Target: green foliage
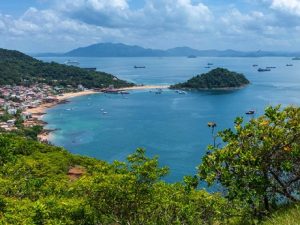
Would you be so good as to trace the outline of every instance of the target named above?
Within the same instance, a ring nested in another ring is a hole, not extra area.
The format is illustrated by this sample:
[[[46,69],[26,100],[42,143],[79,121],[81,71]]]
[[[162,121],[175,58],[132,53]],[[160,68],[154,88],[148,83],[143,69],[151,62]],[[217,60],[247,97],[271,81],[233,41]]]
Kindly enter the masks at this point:
[[[32,140],[38,140],[37,136],[42,132],[43,128],[42,126],[38,125],[37,125],[30,127],[25,127],[21,122],[23,121],[21,120],[17,130],[10,131],[0,130],[0,134],[3,133],[8,133],[17,135],[25,137]]]
[[[91,158],[73,155],[61,148],[39,143],[31,137],[39,128],[29,132],[28,137],[22,137],[26,132],[17,134],[11,133],[0,133],[0,224],[137,224],[155,225],[160,224],[186,224],[190,225],[207,224],[252,224],[257,223],[266,215],[279,207],[284,207],[286,203],[297,202],[299,198],[300,172],[300,142],[300,108],[288,107],[282,110],[279,106],[266,108],[265,115],[246,123],[240,118],[235,119],[235,131],[228,129],[217,134],[224,142],[223,146],[219,149],[209,146],[210,152],[204,157],[200,166],[198,175],[210,185],[221,184],[224,189],[224,193],[209,193],[204,190],[197,189],[199,180],[197,176],[185,176],[181,183],[166,184],[162,179],[168,172],[167,167],[160,167],[157,157],[151,158],[147,157],[144,149],[139,149],[134,153],[128,156],[127,162],[115,162],[111,164]],[[299,211],[296,206],[285,214],[280,210],[266,220],[265,224],[282,224],[286,221],[293,225],[299,215]],[[71,171],[75,168],[80,172],[78,177],[72,177]]]
[[[88,88],[99,88],[108,87],[111,83],[116,87],[122,87],[133,86],[133,84],[122,80],[117,79],[112,75],[103,72],[89,71],[77,67],[64,65],[52,62],[50,63],[46,63],[35,59],[20,52],[0,49],[0,85],[29,85],[35,83],[44,83],[52,85],[63,86],[69,85],[76,87],[80,84]]]
[[[299,225],[300,211],[299,205],[293,205],[291,206],[285,206],[281,207],[281,209],[272,214],[272,215],[264,220],[262,224],[265,225],[275,225],[273,224],[280,225]]]
[[[15,118],[11,115],[7,113],[9,112],[5,111],[4,110],[4,114],[0,116],[0,122],[7,122],[9,120]]]
[[[204,157],[202,163],[199,168],[199,174],[201,178],[211,185],[217,182],[221,184],[226,190],[226,197],[230,200],[238,200],[249,207],[252,213],[258,216],[285,202],[294,202],[299,201],[300,179],[300,108],[290,107],[280,110],[280,106],[276,107],[268,107],[265,112],[265,115],[253,120],[243,125],[243,118],[237,118],[235,122],[235,132],[229,129],[223,131],[218,134],[226,144],[220,149],[215,149],[211,146],[212,153]]]
[[[1,134],[0,139],[0,224],[142,224],[187,224],[191,225],[206,224],[233,224],[239,221],[240,217],[235,217],[231,215],[242,215],[241,211],[229,206],[227,200],[218,194],[211,194],[203,190],[194,190],[194,179],[187,179],[193,188],[187,189],[187,185],[179,183],[173,184],[164,183],[161,179],[169,170],[164,167],[159,167],[158,158],[148,158],[143,149],[139,149],[129,157],[127,162],[116,162],[109,164],[95,159],[73,155],[61,148],[51,146],[11,134]],[[69,168],[84,168],[81,178],[73,180],[68,175]]]
[[[236,88],[244,86],[250,83],[245,77],[243,74],[236,73],[223,68],[216,68],[207,73],[200,75],[198,75],[194,77],[186,82],[177,84],[176,85],[172,85],[171,88],[176,89],[217,89]]]

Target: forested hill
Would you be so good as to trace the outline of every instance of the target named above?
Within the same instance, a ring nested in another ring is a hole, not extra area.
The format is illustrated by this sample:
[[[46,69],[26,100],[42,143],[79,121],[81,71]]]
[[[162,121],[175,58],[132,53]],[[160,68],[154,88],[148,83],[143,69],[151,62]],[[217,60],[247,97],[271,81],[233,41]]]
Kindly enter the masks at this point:
[[[119,79],[112,75],[103,72],[89,71],[77,67],[64,65],[53,62],[49,63],[46,63],[36,59],[17,51],[8,50],[4,49],[0,49],[0,85],[10,85],[31,84],[36,82],[45,83],[52,85],[63,85],[61,86],[71,85],[75,87],[79,84],[81,84],[85,87],[89,88],[100,87],[106,87],[112,83],[115,87],[120,87],[133,86],[133,84]]]
[[[207,73],[200,75],[198,75],[183,83],[181,83],[171,86],[171,88],[178,89],[224,89],[239,88],[244,86],[250,83],[244,75],[234,72],[232,72],[226,69],[222,68],[216,68]]]
[[[121,225],[125,224],[140,225],[173,225],[177,224],[196,225],[240,225],[261,224],[262,220],[266,221],[265,225],[274,225],[299,224],[300,150],[300,107],[267,107],[264,114],[247,122],[241,117],[234,119],[234,128],[219,131],[216,137],[223,145],[210,146],[202,159],[195,176],[185,176],[181,182],[170,184],[162,180],[168,172],[167,167],[161,167],[157,157],[149,158],[143,149],[138,149],[123,162],[116,161],[108,163],[91,158],[72,154],[62,148],[36,142],[35,130],[18,133],[6,133],[0,129],[0,224],[23,224],[100,225]],[[213,190],[222,187],[222,193],[209,193],[197,185],[212,186]],[[280,209],[275,215],[271,213]]]

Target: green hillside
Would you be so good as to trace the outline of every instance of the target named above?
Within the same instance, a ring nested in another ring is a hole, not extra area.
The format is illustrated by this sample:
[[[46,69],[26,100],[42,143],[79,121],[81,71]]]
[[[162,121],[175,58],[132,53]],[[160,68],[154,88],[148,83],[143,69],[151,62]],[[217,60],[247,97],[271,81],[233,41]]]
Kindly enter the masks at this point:
[[[186,183],[168,184],[160,180],[167,173],[168,168],[159,168],[157,158],[147,158],[142,149],[138,149],[135,153],[129,156],[127,163],[117,162],[110,164],[94,159],[70,154],[64,149],[43,144],[20,137],[2,133],[0,137],[0,224],[92,224],[189,224],[193,225],[204,224],[226,224],[239,220],[235,218],[230,218],[229,215],[238,213],[236,209],[231,209],[227,200],[218,194],[210,194],[203,190],[194,190],[195,183],[192,178],[186,178]]]
[[[245,77],[243,74],[236,73],[223,68],[216,68],[207,73],[200,75],[198,75],[183,83],[181,83],[171,86],[171,88],[176,89],[200,89],[198,90],[207,89],[222,89],[239,88],[244,86],[250,83]]]
[[[148,158],[143,149],[138,149],[123,162],[108,163],[91,158],[71,154],[62,148],[40,143],[32,139],[31,134],[26,138],[22,136],[10,133],[0,133],[0,224],[108,224],[157,225],[181,224],[192,225],[207,224],[212,225],[229,224],[297,224],[299,213],[298,207],[284,207],[282,203],[299,203],[300,177],[300,169],[299,165],[300,157],[300,108],[294,107],[289,107],[282,109],[278,107],[267,107],[264,115],[245,123],[242,118],[237,118],[234,123],[234,129],[227,129],[218,133],[217,137],[223,140],[223,146],[209,146],[207,152],[198,168],[198,176],[185,176],[181,182],[175,183],[166,183],[162,179],[168,172],[167,168],[159,166],[158,158]],[[211,193],[199,188],[199,182],[204,182],[208,185],[213,185],[213,190],[222,185],[222,192]],[[279,207],[281,210],[273,214]]]
[[[0,85],[22,85],[20,84],[27,85],[37,82],[42,83],[46,83],[52,85],[60,85],[64,86],[69,85],[76,87],[81,83],[84,87],[91,88],[98,87],[96,88],[106,87],[112,84],[116,87],[122,87],[133,86],[133,84],[119,79],[112,75],[103,72],[89,71],[76,67],[59,64],[54,62],[46,63],[36,59],[17,51],[13,51],[4,49],[0,49]]]
[[[295,205],[293,206],[287,206],[283,207],[268,218],[261,224],[266,225],[275,225],[273,224],[280,225],[299,225],[300,223],[300,209],[299,205]]]

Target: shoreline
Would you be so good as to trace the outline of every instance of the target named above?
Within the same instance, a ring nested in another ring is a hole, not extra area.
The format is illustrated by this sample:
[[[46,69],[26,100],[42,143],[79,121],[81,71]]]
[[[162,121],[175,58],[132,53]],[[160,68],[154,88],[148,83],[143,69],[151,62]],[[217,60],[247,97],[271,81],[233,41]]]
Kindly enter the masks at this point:
[[[94,94],[102,94],[103,92],[91,90],[87,90],[83,91],[77,92],[64,93],[63,95],[59,96],[54,96],[58,99],[56,101],[49,103],[45,103],[38,106],[37,107],[25,110],[26,113],[31,113],[33,119],[37,125],[39,125],[43,126],[43,130],[38,136],[38,139],[42,142],[48,142],[51,138],[51,133],[55,130],[49,130],[44,128],[47,123],[43,121],[43,117],[46,113],[47,110],[59,104],[64,104],[69,102],[68,100],[72,98],[89,95]],[[167,89],[171,86],[167,85],[144,85],[142,86],[137,86],[121,88],[118,88],[118,90],[123,91],[139,90],[156,89]]]
[[[67,103],[69,99],[76,97],[84,96],[94,94],[102,94],[103,92],[91,90],[87,90],[85,91],[75,92],[65,93],[61,96],[56,96],[56,97],[58,101],[57,101],[50,103],[45,103],[38,106],[34,108],[25,110],[25,112],[28,112],[34,114],[45,114],[45,112],[46,110],[55,106],[59,104],[66,103]],[[120,88],[116,89],[122,91],[139,90],[156,89],[167,89],[171,86],[167,85],[146,85],[144,86],[136,86],[130,87]]]
[[[243,89],[249,86],[251,84],[245,84],[247,85],[243,85],[238,87],[231,87],[215,88],[175,88],[171,86],[170,87],[171,90],[176,90],[193,91],[231,91]]]

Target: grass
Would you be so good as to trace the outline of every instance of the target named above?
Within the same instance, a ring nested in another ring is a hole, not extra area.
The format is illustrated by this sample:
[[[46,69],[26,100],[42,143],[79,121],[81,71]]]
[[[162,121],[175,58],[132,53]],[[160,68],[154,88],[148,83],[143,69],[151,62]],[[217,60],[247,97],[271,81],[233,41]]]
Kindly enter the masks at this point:
[[[265,220],[262,224],[265,225],[300,225],[300,205],[295,205],[293,206],[287,206],[272,214],[272,216]]]

